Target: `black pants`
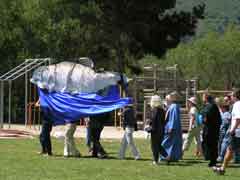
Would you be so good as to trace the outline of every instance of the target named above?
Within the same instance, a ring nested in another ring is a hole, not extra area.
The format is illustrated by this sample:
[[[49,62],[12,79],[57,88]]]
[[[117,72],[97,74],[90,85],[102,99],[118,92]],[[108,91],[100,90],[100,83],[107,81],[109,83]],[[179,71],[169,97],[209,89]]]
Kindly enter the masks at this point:
[[[151,147],[153,155],[153,157],[154,161],[158,162],[159,158],[159,156],[160,154],[165,157],[167,156],[167,154],[161,145],[163,137],[162,137],[161,133],[159,133],[151,132]]]
[[[90,131],[91,136],[91,140],[93,144],[92,155],[93,157],[97,157],[99,155],[97,154],[102,155],[106,155],[106,153],[102,146],[100,142],[100,139],[101,133],[103,129],[103,127],[99,127],[101,128],[91,128]]]
[[[218,143],[219,133],[212,133],[204,129],[203,132],[203,138],[202,147],[205,160],[210,160],[209,166],[211,166],[216,165],[217,161],[218,153]]]
[[[47,153],[51,155],[52,154],[52,150],[51,141],[50,135],[52,128],[52,123],[47,121],[43,121],[42,128],[40,135],[40,143],[42,147],[42,153]]]

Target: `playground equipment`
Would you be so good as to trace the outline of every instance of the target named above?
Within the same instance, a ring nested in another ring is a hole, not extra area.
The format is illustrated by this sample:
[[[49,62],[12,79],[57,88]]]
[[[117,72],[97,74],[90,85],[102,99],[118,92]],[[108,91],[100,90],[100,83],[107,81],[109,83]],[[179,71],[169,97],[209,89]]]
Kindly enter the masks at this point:
[[[5,89],[5,84],[8,84],[8,123],[10,128],[11,122],[11,118],[12,106],[11,101],[12,103],[12,86],[13,82],[19,79],[20,77],[25,76],[25,121],[25,125],[27,124],[28,114],[28,110],[27,112],[28,106],[28,95],[31,94],[31,88],[28,88],[29,80],[29,73],[30,73],[36,68],[42,65],[45,65],[50,64],[51,60],[50,58],[41,58],[37,59],[27,59],[22,63],[1,76],[0,77],[0,128],[3,128],[4,118],[4,111],[5,103],[4,99]]]
[[[158,65],[150,65],[144,67],[142,76],[137,76],[133,78],[132,89],[135,105],[135,115],[138,120],[139,125],[141,128],[149,117],[150,108],[148,104],[151,96],[157,93],[163,100],[166,95],[176,90],[180,97],[181,111],[182,126],[184,130],[188,128],[188,118],[186,108],[186,103],[188,98],[192,96],[196,96],[197,92],[197,88],[198,80],[194,79],[188,80],[183,78],[180,70],[177,65],[172,66],[168,67],[161,67]]]

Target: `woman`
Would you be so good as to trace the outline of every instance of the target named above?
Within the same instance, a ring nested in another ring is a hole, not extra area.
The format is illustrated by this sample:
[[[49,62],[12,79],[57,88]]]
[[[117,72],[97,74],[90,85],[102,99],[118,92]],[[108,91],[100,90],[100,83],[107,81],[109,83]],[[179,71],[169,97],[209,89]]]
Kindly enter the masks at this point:
[[[185,141],[184,139],[183,148],[183,152],[189,149],[190,146],[194,138],[196,140],[197,144],[197,151],[196,155],[200,155],[202,151],[201,146],[200,136],[201,126],[197,121],[198,115],[198,111],[196,106],[197,104],[196,98],[194,97],[192,97],[187,100],[187,103],[189,111],[189,127],[187,135]]]
[[[161,106],[161,100],[159,96],[157,95],[155,95],[151,97],[150,105],[151,107],[151,113],[150,122],[151,128],[150,133],[151,131],[151,146],[153,157],[153,165],[157,165],[159,160],[159,156],[160,154],[164,156],[164,151],[161,145],[163,137],[164,128],[165,112],[163,108]]]
[[[231,121],[231,113],[229,111],[229,104],[223,103],[221,105],[221,116],[222,120],[220,128],[220,132],[218,146],[219,150],[217,162],[222,162],[224,158],[224,156],[226,152],[226,150],[229,144],[229,134],[227,134],[227,131],[230,125]]]

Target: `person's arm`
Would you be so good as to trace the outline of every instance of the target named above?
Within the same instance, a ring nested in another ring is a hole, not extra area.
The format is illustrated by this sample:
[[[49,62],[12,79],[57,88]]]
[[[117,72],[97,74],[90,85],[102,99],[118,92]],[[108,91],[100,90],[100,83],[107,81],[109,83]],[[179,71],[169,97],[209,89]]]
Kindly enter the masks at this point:
[[[235,130],[240,126],[240,118],[235,120],[237,121],[236,122],[232,129],[231,128],[230,134],[233,135],[235,134]]]
[[[192,114],[190,116],[189,131],[194,127],[195,120],[195,116],[196,115]]]
[[[35,103],[35,107],[40,107],[40,100],[38,99],[39,100]]]

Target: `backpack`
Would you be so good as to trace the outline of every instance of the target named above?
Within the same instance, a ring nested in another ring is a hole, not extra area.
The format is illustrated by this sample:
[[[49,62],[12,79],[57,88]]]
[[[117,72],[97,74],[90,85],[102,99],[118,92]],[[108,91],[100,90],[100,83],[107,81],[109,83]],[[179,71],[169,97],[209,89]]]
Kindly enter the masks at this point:
[[[204,118],[202,114],[198,113],[197,112],[196,119],[197,125],[199,126],[203,124],[203,120]]]

